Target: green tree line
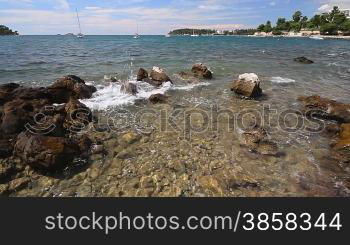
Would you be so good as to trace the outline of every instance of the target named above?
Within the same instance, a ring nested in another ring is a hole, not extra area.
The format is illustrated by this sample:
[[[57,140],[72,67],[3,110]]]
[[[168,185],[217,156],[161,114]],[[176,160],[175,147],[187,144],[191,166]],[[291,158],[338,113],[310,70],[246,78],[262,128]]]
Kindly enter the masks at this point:
[[[0,35],[19,35],[17,31],[13,31],[9,28],[3,25],[0,25]]]
[[[185,29],[177,29],[170,32],[169,31],[169,35],[192,35],[194,31],[194,34],[199,35],[215,34],[216,32],[216,30],[206,29],[191,29],[187,28]]]
[[[303,16],[302,11],[296,11],[293,15],[291,20],[286,20],[286,18],[278,18],[275,26],[272,26],[271,21],[267,21],[266,24],[262,24],[258,26],[257,30],[263,32],[271,32],[275,35],[280,35],[284,31],[291,32],[289,31],[300,32],[301,29],[318,30],[324,35],[337,35],[338,31],[342,31],[346,35],[350,35],[350,19],[347,19],[345,15],[336,5],[330,13],[321,14],[317,14],[310,19],[306,16]]]

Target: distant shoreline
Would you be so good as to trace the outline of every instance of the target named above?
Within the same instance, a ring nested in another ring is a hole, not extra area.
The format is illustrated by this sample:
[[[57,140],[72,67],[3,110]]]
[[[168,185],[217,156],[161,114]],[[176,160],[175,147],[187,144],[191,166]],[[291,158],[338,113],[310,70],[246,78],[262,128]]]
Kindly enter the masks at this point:
[[[294,35],[296,36],[290,35],[260,35],[262,36],[256,35],[247,35],[250,37],[262,38],[271,37],[277,37],[294,38],[310,38],[314,36],[320,37],[326,39],[337,39],[350,40],[350,36],[346,36],[328,35],[318,35],[302,36]]]
[[[326,39],[335,39],[350,40],[350,36],[346,36],[326,35],[314,35],[308,36],[294,35],[296,36],[290,35],[239,35],[200,35],[197,37],[243,37],[264,38],[278,38],[282,37],[283,38],[309,38],[315,36],[320,37]],[[0,37],[10,37],[31,36],[50,36],[55,37],[53,36],[64,37],[73,37],[71,36],[64,35],[48,34],[26,34],[24,35],[0,35]],[[128,36],[132,37],[134,35],[128,34],[118,34],[114,35],[110,34],[100,35],[101,34],[97,35],[91,34],[93,35],[84,35],[87,36]],[[173,35],[170,37],[188,37],[190,38],[192,36],[186,35]],[[152,34],[148,35],[140,35],[141,37],[144,36],[165,36],[162,34]]]

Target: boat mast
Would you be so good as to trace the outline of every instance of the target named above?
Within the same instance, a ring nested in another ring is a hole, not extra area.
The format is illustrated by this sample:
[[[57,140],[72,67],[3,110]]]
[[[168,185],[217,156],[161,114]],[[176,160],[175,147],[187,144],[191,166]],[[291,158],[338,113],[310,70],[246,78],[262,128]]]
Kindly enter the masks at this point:
[[[82,34],[80,21],[79,16],[77,8],[76,11],[78,22],[80,34]]]

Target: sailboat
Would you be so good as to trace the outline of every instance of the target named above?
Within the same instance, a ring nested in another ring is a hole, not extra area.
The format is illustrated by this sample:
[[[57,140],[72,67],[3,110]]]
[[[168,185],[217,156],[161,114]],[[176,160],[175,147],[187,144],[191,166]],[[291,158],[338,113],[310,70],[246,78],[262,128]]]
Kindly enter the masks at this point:
[[[135,34],[134,39],[138,39],[140,37],[138,33],[139,32],[138,28],[138,24],[137,26],[137,32]]]
[[[85,36],[82,34],[80,21],[79,16],[77,8],[76,10],[77,17],[79,28],[79,33],[77,34],[77,38],[82,38]]]
[[[195,33],[194,28],[193,30],[193,35],[192,33],[191,37],[198,37],[200,35],[196,34]]]

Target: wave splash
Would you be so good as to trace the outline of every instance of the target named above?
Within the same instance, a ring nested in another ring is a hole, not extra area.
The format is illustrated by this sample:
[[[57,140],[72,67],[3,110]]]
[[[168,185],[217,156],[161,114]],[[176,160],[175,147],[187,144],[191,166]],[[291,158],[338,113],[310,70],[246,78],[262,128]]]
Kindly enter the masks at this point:
[[[80,101],[93,110],[106,110],[110,108],[126,105],[134,104],[138,100],[147,100],[151,95],[158,94],[164,94],[171,90],[176,90],[189,91],[197,87],[202,86],[207,86],[210,84],[208,83],[188,84],[184,85],[174,85],[170,82],[163,83],[160,87],[156,88],[153,86],[145,82],[135,81],[137,80],[133,79],[128,83],[132,83],[137,86],[138,92],[136,95],[132,95],[125,93],[121,91],[122,83],[110,83],[106,85],[97,85],[97,91],[92,98],[83,100]]]
[[[291,83],[297,82],[293,79],[280,77],[272,77],[271,80],[272,83],[278,83],[282,84]]]

